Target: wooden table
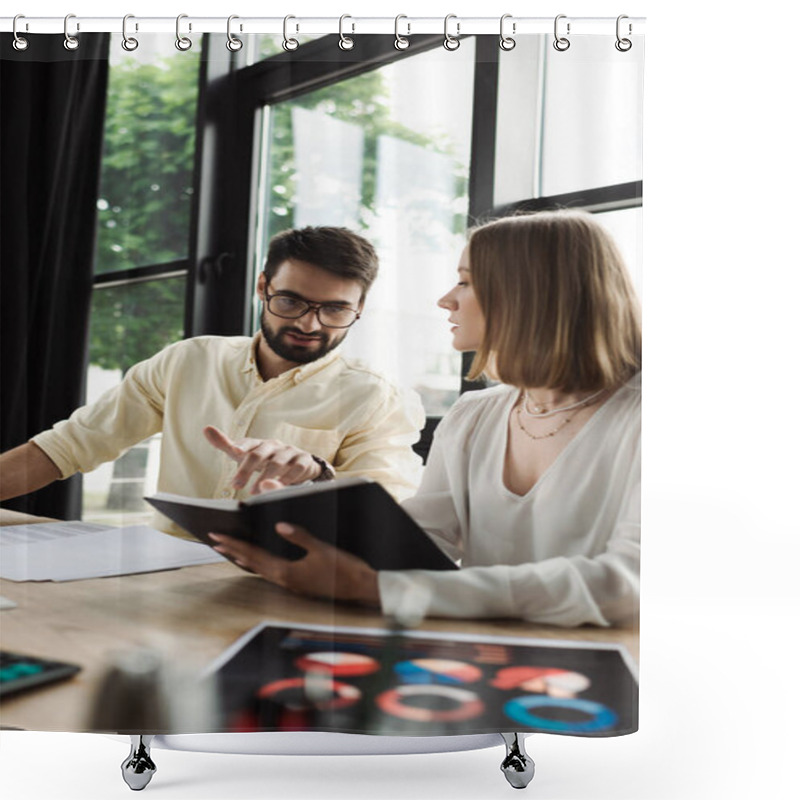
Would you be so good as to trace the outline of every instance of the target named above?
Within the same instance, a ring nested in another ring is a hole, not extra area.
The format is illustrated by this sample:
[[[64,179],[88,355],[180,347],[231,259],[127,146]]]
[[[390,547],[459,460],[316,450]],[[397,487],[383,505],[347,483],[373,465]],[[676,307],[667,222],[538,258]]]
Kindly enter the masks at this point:
[[[78,663],[84,669],[71,680],[4,699],[0,707],[0,726],[45,731],[88,731],[91,727],[86,714],[110,659],[116,653],[138,647],[155,648],[185,667],[201,669],[252,627],[266,619],[295,623],[384,628],[387,620],[374,611],[302,598],[290,594],[225,562],[164,572],[59,583],[0,581],[0,594],[16,602],[19,607],[0,612],[0,645],[5,650]],[[622,644],[638,660],[638,630],[632,629],[586,627],[567,629],[508,620],[468,620],[428,619],[420,626],[420,630]],[[0,509],[0,525],[43,520]]]

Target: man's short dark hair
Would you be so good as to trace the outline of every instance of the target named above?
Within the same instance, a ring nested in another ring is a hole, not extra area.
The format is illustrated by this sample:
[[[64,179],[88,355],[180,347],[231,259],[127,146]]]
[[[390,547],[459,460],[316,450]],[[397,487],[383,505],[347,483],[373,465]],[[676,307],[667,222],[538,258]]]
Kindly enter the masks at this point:
[[[289,259],[306,262],[343,278],[359,281],[365,295],[378,273],[378,258],[374,248],[366,239],[346,228],[325,226],[315,227],[310,226],[300,229],[290,229],[275,235],[270,242],[264,270],[267,280],[271,280],[282,263]]]

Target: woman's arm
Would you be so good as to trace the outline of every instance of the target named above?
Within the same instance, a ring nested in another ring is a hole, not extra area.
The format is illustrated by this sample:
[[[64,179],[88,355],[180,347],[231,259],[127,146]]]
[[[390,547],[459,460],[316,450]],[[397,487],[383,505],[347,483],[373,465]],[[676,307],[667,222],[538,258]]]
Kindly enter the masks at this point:
[[[595,558],[582,557],[554,558],[535,563],[507,566],[472,567],[453,572],[415,570],[377,572],[359,558],[316,539],[301,527],[279,522],[275,531],[307,551],[305,558],[295,561],[277,558],[261,548],[226,536],[209,534],[218,543],[215,550],[233,559],[240,566],[279,586],[298,594],[381,607],[385,614],[398,618],[428,616],[463,618],[521,618],[531,622],[576,626],[587,623],[605,626],[631,619],[638,610],[639,580],[639,542],[621,532],[612,538],[606,552]]]
[[[360,558],[318,540],[301,527],[281,522],[276,525],[275,532],[307,551],[303,558],[293,561],[273,556],[262,548],[231,537],[213,533],[208,534],[217,544],[214,549],[233,560],[242,568],[255,573],[268,581],[297,594],[353,602],[376,607],[380,605],[376,572]]]
[[[632,465],[625,489],[625,500],[603,551],[595,556],[579,555],[547,558],[540,561],[522,564],[469,567],[452,574],[418,570],[378,573],[382,610],[388,614],[397,614],[407,597],[428,596],[428,616],[475,618],[521,618],[531,622],[570,626],[589,624],[605,626],[626,622],[638,614],[639,600],[640,525],[640,482],[638,464]],[[473,530],[469,536],[480,535]]]
[[[460,618],[520,618],[527,621],[570,627],[585,624],[606,626],[631,620],[638,612],[639,584],[639,545],[632,543],[592,559],[584,557],[556,558],[534,563],[510,566],[469,567],[456,573],[437,573],[426,571],[380,572],[378,580],[383,613],[395,615],[401,613],[406,597],[427,597],[427,615]]]
[[[628,621],[638,613],[639,585],[638,485],[632,489],[630,506],[615,528],[604,552],[595,557],[579,556],[550,558],[534,563],[466,568],[454,573],[420,570],[377,572],[359,558],[319,541],[299,526],[279,522],[275,531],[308,551],[304,558],[294,562],[274,557],[262,548],[224,536],[212,534],[219,552],[234,559],[238,565],[290,591],[305,595],[359,603],[369,606],[380,606],[385,614],[398,618],[428,616],[463,618],[519,618],[532,622],[569,626],[592,624],[604,626]]]

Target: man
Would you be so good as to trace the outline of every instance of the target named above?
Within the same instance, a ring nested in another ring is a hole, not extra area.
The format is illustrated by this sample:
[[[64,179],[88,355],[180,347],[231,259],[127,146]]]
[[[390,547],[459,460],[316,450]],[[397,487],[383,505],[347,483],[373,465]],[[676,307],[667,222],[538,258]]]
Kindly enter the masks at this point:
[[[421,462],[411,449],[425,418],[418,396],[401,392],[367,367],[342,357],[338,347],[359,317],[378,268],[376,252],[366,240],[344,228],[320,227],[285,231],[272,239],[257,291],[262,303],[261,330],[254,338],[203,336],[177,342],[129,369],[120,385],[28,442],[0,456],[0,500],[28,493],[79,471],[88,472],[151,435],[162,431],[158,491],[208,498],[240,498],[276,480],[286,484],[344,476],[365,476],[380,481],[399,501],[414,492]],[[179,532],[172,522],[159,515],[154,524],[167,532]]]

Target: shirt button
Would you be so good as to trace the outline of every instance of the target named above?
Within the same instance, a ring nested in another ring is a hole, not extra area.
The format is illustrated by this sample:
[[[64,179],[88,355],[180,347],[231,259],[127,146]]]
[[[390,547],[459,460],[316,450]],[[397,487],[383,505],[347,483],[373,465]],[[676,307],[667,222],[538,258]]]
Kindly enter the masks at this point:
[[[222,498],[230,498],[231,496],[231,491],[229,490],[224,490],[221,494]]]

